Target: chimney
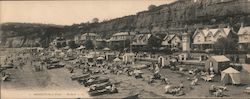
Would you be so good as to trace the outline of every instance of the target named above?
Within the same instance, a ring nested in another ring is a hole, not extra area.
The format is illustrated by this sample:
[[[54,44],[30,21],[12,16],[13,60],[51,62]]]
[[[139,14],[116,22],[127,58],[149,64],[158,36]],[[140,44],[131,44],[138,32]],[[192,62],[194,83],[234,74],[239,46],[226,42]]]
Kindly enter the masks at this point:
[[[208,31],[210,29],[208,27],[204,27],[206,28],[204,29]]]
[[[242,27],[244,27],[244,23],[242,21],[241,26]]]
[[[229,23],[227,26],[228,30],[230,27]]]

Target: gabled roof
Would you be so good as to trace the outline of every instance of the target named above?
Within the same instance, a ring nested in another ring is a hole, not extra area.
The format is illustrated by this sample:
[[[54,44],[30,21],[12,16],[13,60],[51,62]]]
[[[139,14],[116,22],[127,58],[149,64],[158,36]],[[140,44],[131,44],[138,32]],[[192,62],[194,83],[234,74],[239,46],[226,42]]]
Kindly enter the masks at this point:
[[[232,30],[229,28],[218,28],[214,29],[204,29],[200,30],[198,29],[196,30],[194,35],[193,36],[194,38],[197,34],[198,33],[200,32],[203,33],[205,37],[209,35],[210,34],[212,34],[212,36],[215,36],[217,32],[218,33],[220,31],[224,32],[227,36],[230,32]]]
[[[231,60],[226,57],[227,56],[221,55],[217,55],[215,56],[211,56],[211,58],[218,62],[226,62]]]
[[[164,39],[162,40],[167,41],[173,40],[172,39],[176,36],[178,35],[175,34],[169,34],[171,35],[166,35]]]
[[[240,73],[240,72],[231,67],[228,68],[221,72],[226,73]]]
[[[121,32],[113,34],[113,36],[124,36],[129,35],[129,32]],[[135,32],[130,32],[130,35],[135,35]]]
[[[245,33],[248,34],[250,34],[250,26],[246,27],[241,27],[239,31],[238,30],[238,35],[241,35]]]
[[[150,38],[152,34],[139,34],[135,36],[134,39],[142,39],[146,38],[149,39]]]
[[[133,45],[147,45],[147,41],[151,36],[153,34],[137,34],[134,38],[132,44]],[[144,40],[145,40],[145,41],[144,42]]]
[[[88,36],[86,35],[93,36],[99,36],[97,34],[93,33],[84,33],[83,36]]]

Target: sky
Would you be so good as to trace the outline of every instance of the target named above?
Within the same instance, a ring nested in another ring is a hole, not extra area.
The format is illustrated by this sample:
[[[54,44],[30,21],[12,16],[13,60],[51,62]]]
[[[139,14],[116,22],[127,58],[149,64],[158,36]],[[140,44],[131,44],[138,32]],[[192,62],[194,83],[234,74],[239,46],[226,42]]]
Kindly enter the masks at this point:
[[[48,1],[0,1],[0,21],[1,23],[10,22],[16,22],[39,23],[48,24],[69,25],[76,24],[84,22],[90,21],[94,18],[98,18],[101,21],[105,19],[111,19],[128,15],[133,15],[141,11],[147,10],[147,7],[152,4],[157,6],[171,2],[175,0],[104,0],[79,0],[69,1],[65,0],[57,1],[59,0],[50,1],[46,0]]]

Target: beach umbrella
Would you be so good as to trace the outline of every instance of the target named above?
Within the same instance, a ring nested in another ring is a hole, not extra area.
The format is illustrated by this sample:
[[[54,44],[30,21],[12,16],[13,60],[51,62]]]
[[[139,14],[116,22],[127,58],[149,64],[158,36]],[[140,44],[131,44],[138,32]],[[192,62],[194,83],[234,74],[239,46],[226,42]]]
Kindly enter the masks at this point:
[[[117,62],[119,62],[122,61],[118,58],[116,58],[112,61]]]
[[[55,50],[56,53],[62,52],[62,50]]]
[[[97,60],[104,60],[104,58],[102,57],[98,57]]]
[[[68,50],[66,51],[68,52],[72,52],[74,50],[70,49]]]
[[[82,45],[76,49],[80,50],[85,48],[86,47]]]
[[[69,48],[71,47],[68,46],[64,47],[64,49],[71,49]]]
[[[60,56],[64,57],[62,56],[65,56],[65,53],[61,52],[60,55]]]
[[[104,51],[110,51],[110,48],[107,48],[107,47],[102,50]]]
[[[141,74],[144,73],[140,70],[134,70],[134,73],[137,74]]]
[[[91,55],[88,55],[84,57],[88,58],[93,58],[95,56]]]

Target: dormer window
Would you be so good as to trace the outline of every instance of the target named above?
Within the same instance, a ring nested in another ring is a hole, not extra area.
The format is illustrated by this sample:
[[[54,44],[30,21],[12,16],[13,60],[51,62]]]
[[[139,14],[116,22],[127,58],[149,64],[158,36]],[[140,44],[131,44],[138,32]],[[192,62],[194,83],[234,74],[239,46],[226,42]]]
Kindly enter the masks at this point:
[[[244,40],[248,40],[248,39],[247,35],[245,38],[244,36]]]
[[[224,36],[220,35],[219,34],[218,39],[223,37]]]
[[[200,36],[197,36],[197,41],[200,42]]]

